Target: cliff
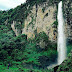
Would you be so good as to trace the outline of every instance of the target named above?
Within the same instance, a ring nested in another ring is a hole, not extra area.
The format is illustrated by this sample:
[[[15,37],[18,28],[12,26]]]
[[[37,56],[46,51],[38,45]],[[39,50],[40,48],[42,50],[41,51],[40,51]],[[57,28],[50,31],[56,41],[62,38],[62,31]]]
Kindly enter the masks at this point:
[[[44,2],[42,5],[40,4],[39,3],[36,8],[36,5],[36,4],[32,6],[32,9],[31,9],[29,14],[28,15],[26,19],[24,19],[23,25],[24,25],[22,29],[21,29],[17,26],[16,25],[16,30],[14,26],[17,24],[19,24],[19,22],[13,21],[12,25],[11,26],[16,35],[17,36],[18,36],[20,32],[18,31],[22,30],[22,34],[26,34],[27,36],[27,38],[34,38],[35,36],[35,32],[38,33],[42,32],[43,31],[49,36],[49,40],[51,41],[55,41],[56,43],[57,37],[57,18],[56,20],[57,14],[57,8],[55,3],[53,6],[52,6],[48,4],[50,2]],[[29,5],[27,8],[29,9]]]
[[[42,69],[42,72],[44,71],[45,72],[45,68],[50,65],[56,62],[57,62],[57,30],[58,21],[57,21],[58,3],[61,1],[59,0],[26,0],[29,2],[27,2],[16,7],[16,8],[5,11],[0,11],[0,51],[0,59],[3,65],[8,65],[6,64],[11,63],[11,67],[16,66],[14,67],[18,67],[18,71],[23,71],[25,70],[27,72],[25,69],[23,68],[30,69],[30,70],[28,72],[31,71],[32,71],[31,69],[39,69],[38,70]],[[63,0],[63,12],[65,23],[65,33],[68,41],[72,42],[72,11],[72,5],[71,0]],[[71,65],[71,59],[72,53],[71,56],[68,57],[67,62],[66,60],[59,66],[57,71],[69,70],[70,72],[69,68]],[[70,52],[72,44],[70,45],[67,51]],[[70,66],[67,67],[68,63]],[[63,65],[64,67],[61,66]],[[65,69],[63,68],[66,67]],[[48,71],[47,69],[46,71]],[[68,44],[67,45],[68,47]]]
[[[36,8],[34,5],[33,8],[31,11],[31,14],[28,15],[27,19],[25,19],[25,22],[23,30],[22,29],[22,34],[26,34],[28,37],[29,38],[34,38],[35,36],[35,32],[33,31],[37,31],[37,33],[39,33],[43,31],[48,35],[50,40],[53,41],[53,40],[56,41],[56,27],[55,29],[53,24],[56,20],[56,16],[55,12],[57,9],[56,10],[56,5],[52,6],[49,6],[48,8],[48,4],[45,3],[45,4],[39,6],[38,4],[37,13],[37,17],[36,14]],[[45,8],[44,13],[43,10],[42,12],[43,8]],[[55,18],[54,19],[54,17],[55,17]]]
[[[22,4],[14,9],[10,9],[9,11],[4,11],[0,13],[4,15],[2,18],[3,20],[0,22],[3,23],[5,23],[8,27],[10,29],[12,28],[15,33],[16,37],[17,36],[21,34],[26,34],[27,36],[27,38],[34,38],[35,36],[36,31],[38,33],[39,33],[43,31],[49,36],[49,40],[53,42],[53,41],[56,42],[57,40],[57,24],[58,26],[57,17],[57,13],[58,7],[57,9],[59,1],[60,0],[49,1],[51,0],[47,0],[43,1],[31,1],[24,4]],[[72,11],[72,5],[71,0],[65,1],[67,0],[64,0],[63,3],[63,10],[65,22],[65,31],[67,39],[72,39],[72,24],[71,26],[72,22],[72,14],[71,9]],[[4,22],[2,22],[2,21],[6,21]]]

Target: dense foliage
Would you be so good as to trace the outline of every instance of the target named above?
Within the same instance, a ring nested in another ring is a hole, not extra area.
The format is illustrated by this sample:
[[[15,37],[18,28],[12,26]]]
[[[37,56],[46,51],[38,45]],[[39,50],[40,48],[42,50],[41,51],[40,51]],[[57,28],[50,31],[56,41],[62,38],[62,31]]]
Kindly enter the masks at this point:
[[[1,25],[1,28],[0,29],[4,28],[2,29],[4,30],[0,30],[1,34],[0,35],[0,62],[2,62],[6,67],[9,63],[11,67],[15,66],[27,68],[25,67],[29,66],[31,67],[32,65],[32,69],[35,69],[36,67],[41,68],[46,68],[47,65],[51,65],[49,64],[53,62],[56,60],[57,54],[56,49],[56,45],[51,43],[48,39],[48,37],[44,32],[37,34],[39,36],[32,40],[30,39],[27,40],[27,36],[25,35],[21,35],[17,37],[15,37],[11,31],[7,31],[9,30],[6,26],[2,25],[4,26]],[[40,41],[41,40],[42,40],[43,38],[43,40],[46,44],[45,48],[41,49],[39,45],[37,45]],[[46,63],[45,61],[46,59]],[[6,33],[3,33],[4,32]]]
[[[37,5],[42,4],[48,0],[26,0],[26,3],[20,5],[21,5],[16,7],[16,8],[5,11],[0,11],[0,24],[6,24],[8,26],[9,29],[12,29],[10,27],[13,22],[13,21],[16,21],[16,22],[21,22],[21,25],[23,25],[24,24],[24,20],[27,18],[28,15],[31,13],[32,7],[35,5],[36,5],[36,8],[38,8]],[[50,0],[48,1],[48,5],[53,5],[56,4],[56,7],[58,4],[60,0]],[[45,8],[43,8],[43,13]],[[56,25],[57,25],[57,22],[56,22]],[[63,1],[64,4],[64,1]],[[37,10],[36,10],[37,11]],[[56,21],[57,21],[57,20]]]
[[[50,72],[53,70],[49,71],[46,69],[47,67],[48,66],[56,61],[57,55],[57,47],[56,43],[51,43],[53,42],[49,41],[48,36],[47,37],[46,33],[42,32],[41,31],[38,35],[35,31],[35,38],[33,39],[27,39],[27,35],[23,34],[24,35],[20,35],[16,37],[14,34],[14,33],[11,28],[11,23],[12,25],[13,21],[16,21],[17,22],[16,27],[20,28],[21,30],[22,28],[22,26],[20,27],[18,23],[19,22],[21,22],[21,26],[22,24],[23,26],[24,21],[31,12],[31,10],[34,4],[35,5],[36,5],[37,8],[37,4],[43,4],[41,3],[46,2],[46,0],[27,0],[27,2],[18,6],[14,9],[11,9],[7,11],[0,11],[0,69],[1,71],[4,70],[4,72],[8,72],[10,69],[10,72],[23,72],[21,71],[28,72],[33,72],[31,71],[38,72],[46,72],[46,71]],[[61,0],[49,0],[49,5],[56,3],[54,4],[56,4]],[[42,40],[45,44],[44,48],[43,48],[39,45]],[[71,44],[68,49],[68,53],[69,53],[71,49]],[[53,24],[57,25],[58,24],[57,21],[57,19]],[[10,68],[8,70],[7,68],[8,64],[10,64]],[[43,13],[45,9],[46,8],[43,8]],[[44,15],[47,16],[48,16],[48,14]],[[71,59],[70,60],[71,62]]]
[[[11,9],[7,11],[0,11],[0,61],[2,64],[3,65],[7,66],[9,63],[11,67],[16,66],[14,67],[23,68],[38,69],[36,68],[40,69],[45,68],[53,62],[56,61],[57,53],[56,48],[56,44],[51,43],[48,39],[48,36],[43,32],[42,32],[38,34],[36,34],[35,39],[32,40],[30,39],[27,40],[27,36],[25,35],[21,35],[17,37],[16,38],[11,28],[11,23],[12,25],[13,21],[16,21],[17,23],[18,24],[14,25],[18,28],[20,28],[20,27],[18,23],[18,22],[21,22],[21,25],[23,25],[24,21],[31,12],[32,6],[35,5],[37,6],[37,4],[40,4],[46,1],[47,0],[32,0],[34,1],[27,0],[27,2],[18,6],[14,9]],[[45,42],[45,48],[41,48],[39,44],[41,40],[44,42]],[[22,26],[21,28],[22,29]]]
[[[9,11],[0,11],[0,23],[3,24],[4,24],[4,23],[7,19],[7,23],[11,24],[14,20],[15,21],[23,23],[24,22],[24,18],[25,20],[30,13],[31,13],[31,8],[32,10],[33,5],[42,3],[46,1],[46,0],[41,1],[43,0],[32,0],[34,1],[27,0],[27,2],[23,4],[21,4],[21,5],[16,7],[16,8],[8,10]]]

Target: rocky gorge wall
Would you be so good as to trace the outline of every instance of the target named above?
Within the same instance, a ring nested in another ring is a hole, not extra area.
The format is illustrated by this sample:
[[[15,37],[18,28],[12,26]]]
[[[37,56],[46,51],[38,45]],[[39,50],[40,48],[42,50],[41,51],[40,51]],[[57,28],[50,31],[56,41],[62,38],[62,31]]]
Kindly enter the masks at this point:
[[[34,38],[35,36],[35,30],[38,34],[39,33],[43,31],[49,36],[49,40],[53,42],[56,42],[57,40],[57,5],[55,2],[53,5],[49,5],[49,2],[47,2],[43,3],[41,6],[41,4],[36,6],[35,4],[32,9],[30,14],[28,15],[23,24],[24,24],[24,26],[21,30],[22,30],[22,34],[26,34],[28,38]],[[63,11],[65,23],[65,31],[67,39],[70,39],[71,41],[72,37],[72,11],[71,13],[72,9],[72,5],[71,0],[65,1],[67,0],[63,1]],[[16,28],[16,30],[20,31],[19,30],[19,29]]]
[[[63,10],[64,16],[66,27],[66,34],[67,40],[72,40],[72,1],[70,0],[65,0],[63,3]]]
[[[56,34],[57,30],[56,32],[57,28],[53,26],[55,25],[53,24],[56,20],[56,14],[55,13],[57,9],[56,10],[56,5],[47,7],[49,5],[46,3],[44,4],[39,6],[38,4],[37,13],[37,17],[36,14],[36,6],[34,5],[32,10],[30,11],[33,13],[29,14],[30,15],[26,18],[28,19],[25,19],[25,22],[24,27],[22,31],[22,34],[27,34],[28,38],[34,38],[35,36],[35,32],[34,32],[36,29],[37,33],[39,33],[43,31],[49,36],[49,40],[54,41],[56,41],[56,37],[57,35]],[[43,8],[45,8],[44,11],[43,13]]]

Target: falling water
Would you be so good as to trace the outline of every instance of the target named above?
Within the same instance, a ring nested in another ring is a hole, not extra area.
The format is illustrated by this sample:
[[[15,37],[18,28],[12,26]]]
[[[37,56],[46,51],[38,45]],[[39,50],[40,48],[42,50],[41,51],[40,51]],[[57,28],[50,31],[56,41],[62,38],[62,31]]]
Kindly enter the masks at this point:
[[[57,49],[58,53],[58,66],[60,64],[65,60],[66,56],[66,40],[64,30],[64,22],[62,9],[62,1],[60,1],[60,3],[58,5],[58,17],[57,15],[58,21],[58,42],[57,43],[58,45]]]

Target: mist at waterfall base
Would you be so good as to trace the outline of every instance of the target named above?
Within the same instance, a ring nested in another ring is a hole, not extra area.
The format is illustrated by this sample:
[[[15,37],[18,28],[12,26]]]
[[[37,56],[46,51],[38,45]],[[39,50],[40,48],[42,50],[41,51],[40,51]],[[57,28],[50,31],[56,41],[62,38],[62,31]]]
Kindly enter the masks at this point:
[[[46,68],[49,68],[47,69],[52,68],[56,66],[59,65],[65,60],[67,52],[65,51],[67,51],[66,48],[66,39],[64,31],[64,22],[62,8],[62,1],[60,1],[60,3],[58,5],[58,13],[57,17],[58,21],[58,35],[57,39],[58,37],[57,44],[57,48],[58,54],[58,58],[56,63],[52,64]]]

